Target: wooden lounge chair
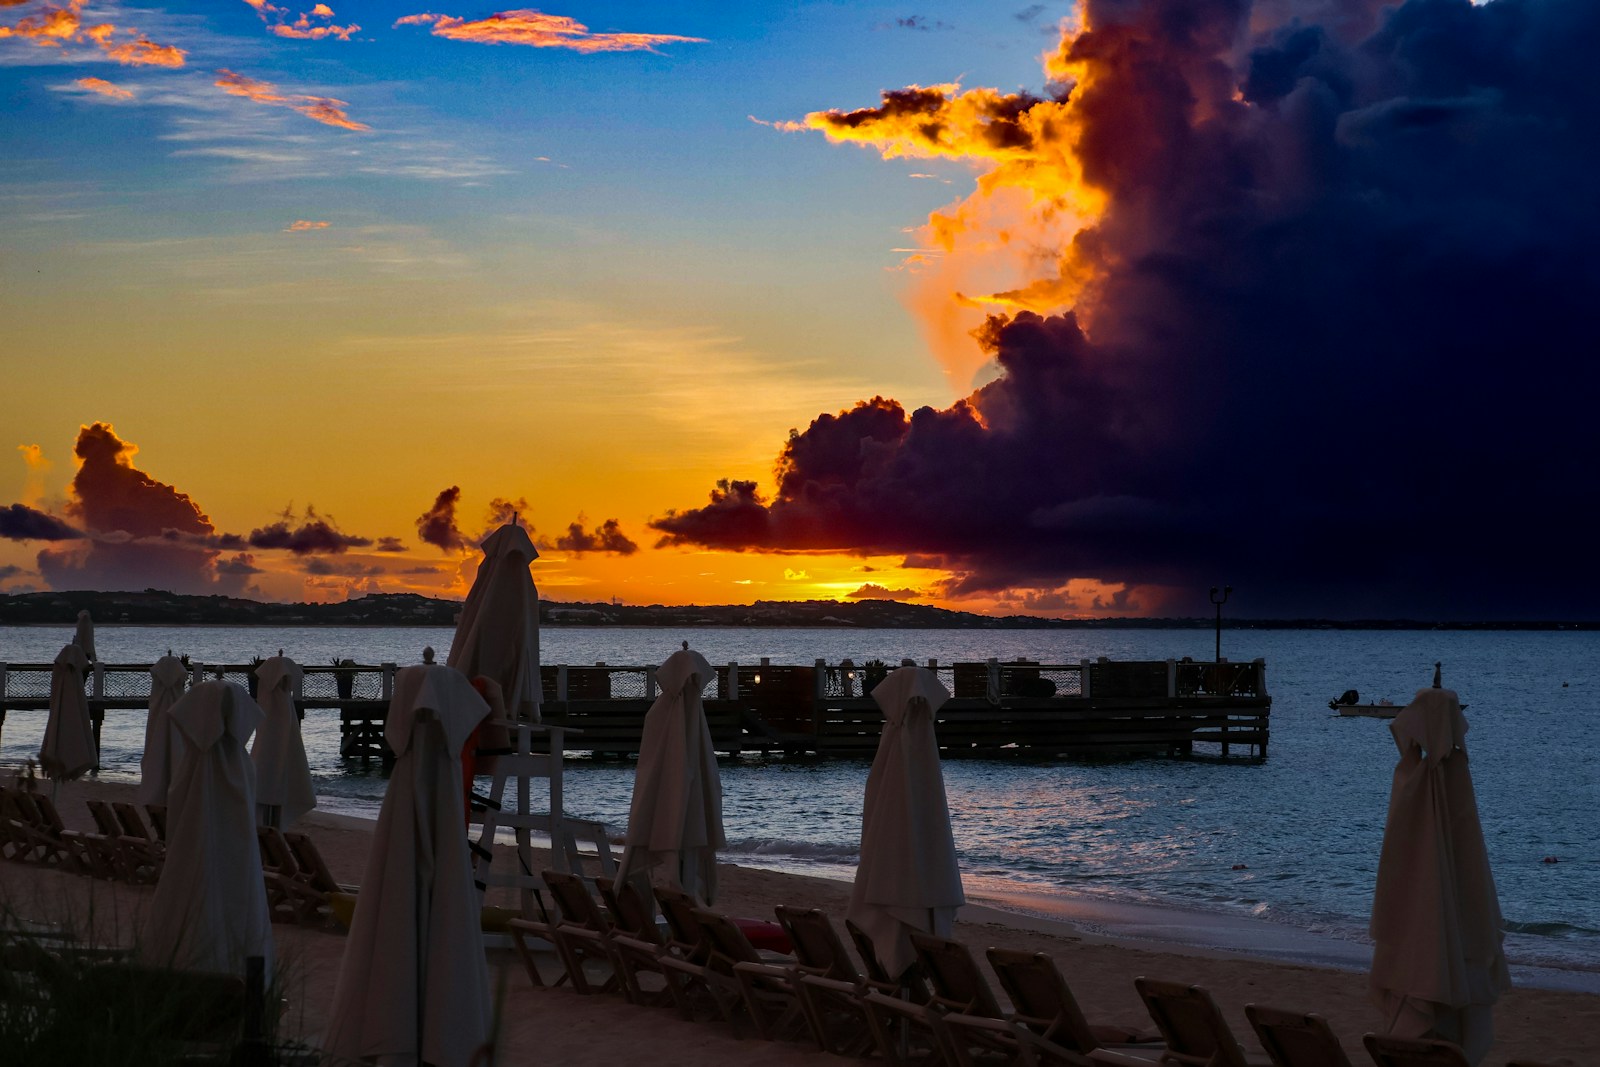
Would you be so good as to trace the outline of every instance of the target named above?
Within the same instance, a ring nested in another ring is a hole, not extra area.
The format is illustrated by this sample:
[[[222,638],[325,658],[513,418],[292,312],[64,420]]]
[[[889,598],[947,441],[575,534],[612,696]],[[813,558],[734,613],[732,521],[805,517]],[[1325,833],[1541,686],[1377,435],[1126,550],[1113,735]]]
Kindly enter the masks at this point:
[[[874,1036],[874,1046],[886,1067],[917,1067],[950,1062],[943,1018],[931,1005],[869,988],[861,994],[860,1001]],[[1025,1067],[1032,1067],[1032,1060],[1019,1059]]]
[[[986,956],[1013,1006],[1010,1018],[1028,1031],[1021,1039],[1032,1046],[1038,1058],[1045,1063],[1083,1063],[1096,1048],[1118,1049],[1135,1054],[1158,1055],[1163,1048],[1157,1034],[1134,1031],[1122,1026],[1089,1023],[1054,959],[1046,954],[996,948],[989,948]]]
[[[1459,1045],[1440,1039],[1410,1038],[1384,1034],[1366,1033],[1363,1038],[1364,1045],[1376,1067],[1472,1067]]]
[[[1276,1067],[1351,1067],[1350,1061],[1328,1023],[1322,1016],[1290,1011],[1249,1003],[1245,1008],[1245,1014],[1268,1056]]]
[[[798,909],[779,905],[774,913],[790,940],[800,969],[796,988],[812,1037],[821,1050],[839,1055],[863,1055],[875,1046],[875,1038],[861,998],[870,988],[893,996],[893,986],[874,987],[866,976],[858,971],[830,918],[821,909]]]
[[[109,802],[87,798],[86,805],[96,825],[99,837],[106,841],[119,880],[151,885],[159,878],[162,856],[154,842],[144,835],[134,836],[127,833],[122,822]]]
[[[510,919],[505,926],[512,942],[512,946],[523,965],[532,985],[536,988],[556,987],[569,979],[569,973],[557,943],[554,928],[559,920],[544,913],[544,903],[542,895],[535,893],[542,914],[539,919],[520,917]],[[547,984],[540,973],[532,942],[535,939],[542,940],[555,949],[562,968],[555,980]]]
[[[36,845],[13,798],[14,791],[9,787],[0,786],[0,858],[25,862],[32,859]]]
[[[614,924],[610,940],[616,966],[621,970],[623,994],[633,1003],[644,1005],[671,1004],[681,1015],[690,1011],[678,972],[663,967],[660,957],[673,951],[655,922],[655,909],[631,882],[615,884],[610,878],[596,878],[596,885],[611,914]],[[641,975],[658,976],[663,984],[658,988],[648,989],[640,980]]]
[[[161,838],[146,821],[138,806],[129,802],[113,802],[111,806],[124,835],[144,841],[157,853],[164,853],[164,842]]]
[[[318,919],[331,914],[330,894],[314,885],[310,874],[302,870],[283,832],[274,827],[257,826],[257,836],[269,911],[272,921],[297,923]]]
[[[729,980],[761,1037],[768,1041],[797,1032],[805,1025],[805,1016],[798,991],[799,968],[792,957],[765,956],[753,946],[739,925],[723,914],[707,909],[697,909],[695,915],[701,926],[709,949],[706,967],[708,983],[727,990]]]
[[[314,889],[325,894],[342,893],[354,893],[358,887],[350,884],[342,883],[335,878],[320,852],[314,840],[303,832],[280,831],[294,857],[296,865],[302,876]]]
[[[890,976],[882,965],[871,937],[852,921],[847,918],[844,923],[846,931],[862,960],[868,979],[875,985],[884,985],[901,990],[913,1003],[924,1004],[929,1001],[929,990],[918,965],[914,964],[898,977]]]
[[[560,913],[560,919],[551,929],[555,945],[575,991],[581,994],[618,991],[621,985],[621,975],[609,945],[612,923],[590,894],[582,878],[574,874],[547,869],[541,872]],[[610,972],[599,987],[591,985],[583,964],[588,960],[601,960]]]
[[[945,1024],[934,1032],[947,1043],[947,1054],[955,1067],[966,1067],[975,1059],[1032,1060],[1031,1052],[1024,1050],[1020,1034],[1000,1005],[981,969],[965,945],[952,939],[915,931],[909,936],[920,968],[927,980],[930,992],[930,1003]]]
[[[145,808],[150,824],[158,839],[165,843],[167,836],[167,807],[163,804],[146,804]]]
[[[26,857],[31,861],[69,871],[110,879],[116,877],[114,851],[106,841],[97,835],[67,829],[53,802],[46,795],[17,790],[12,793],[13,805],[19,816],[16,825],[22,828],[31,844]]]
[[[655,886],[654,893],[668,928],[668,951],[660,957],[661,966],[675,975],[681,997],[677,1005],[683,1017],[693,1020],[702,1008],[709,1008],[709,1013],[736,1027],[740,997],[735,980],[723,981],[707,967],[711,954],[711,942],[697,914],[699,902],[687,893],[669,887]]]
[[[1268,1061],[1247,1058],[1223,1015],[1208,991],[1198,986],[1141,977],[1135,978],[1135,985],[1166,1045],[1162,1058],[1162,1063],[1180,1067],[1264,1067]],[[1096,1062],[1106,1062],[1103,1053],[1096,1053]]]

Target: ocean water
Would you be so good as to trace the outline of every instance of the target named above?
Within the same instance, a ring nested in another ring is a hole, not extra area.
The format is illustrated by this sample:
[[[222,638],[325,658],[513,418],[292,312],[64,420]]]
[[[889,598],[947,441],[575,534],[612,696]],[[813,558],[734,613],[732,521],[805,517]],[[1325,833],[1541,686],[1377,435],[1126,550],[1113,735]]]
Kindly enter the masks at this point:
[[[1282,630],[1225,632],[1223,653],[1235,659],[1265,658],[1273,702],[1269,756],[1259,763],[1150,759],[1119,761],[949,761],[944,769],[954,831],[969,891],[1044,899],[1069,896],[1263,924],[1357,946],[1364,943],[1396,749],[1383,720],[1336,717],[1326,703],[1349,687],[1402,705],[1443,660],[1445,682],[1467,705],[1471,767],[1514,965],[1600,976],[1600,855],[1592,830],[1600,804],[1600,780],[1590,754],[1600,748],[1600,632],[1510,632]],[[659,663],[685,639],[714,663],[793,663],[937,658],[941,663],[1024,656],[1052,664],[1105,655],[1114,659],[1209,658],[1213,639],[1210,630],[1053,631],[563,628],[546,628],[541,638],[544,663],[639,665]],[[791,762],[746,758],[722,764],[728,858],[752,865],[848,879],[855,864],[866,762]],[[360,663],[419,662],[423,645],[448,650],[449,629],[170,627],[99,626],[99,657],[109,663],[149,662],[170,648],[204,662],[239,662],[281,650],[308,665],[348,656]],[[306,744],[325,809],[374,816],[385,787],[381,768],[339,758],[337,715],[314,710],[305,722]],[[624,831],[632,785],[632,765],[577,759],[568,763],[567,811]],[[103,738],[104,778],[137,780],[143,714],[111,712]],[[0,662],[48,662],[72,633],[67,627],[0,627]],[[44,713],[11,712],[0,740],[0,766],[14,766],[38,749]]]

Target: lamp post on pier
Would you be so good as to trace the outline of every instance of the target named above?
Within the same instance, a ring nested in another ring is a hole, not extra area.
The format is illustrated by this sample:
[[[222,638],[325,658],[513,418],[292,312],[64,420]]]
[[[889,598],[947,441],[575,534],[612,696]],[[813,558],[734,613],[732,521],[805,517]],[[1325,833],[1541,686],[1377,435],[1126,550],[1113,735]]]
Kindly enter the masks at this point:
[[[1216,587],[1211,587],[1209,594],[1210,602],[1216,607],[1215,624],[1215,661],[1220,662],[1220,650],[1222,619],[1222,606],[1227,600],[1232,591],[1232,586],[1225,586],[1220,590]]]

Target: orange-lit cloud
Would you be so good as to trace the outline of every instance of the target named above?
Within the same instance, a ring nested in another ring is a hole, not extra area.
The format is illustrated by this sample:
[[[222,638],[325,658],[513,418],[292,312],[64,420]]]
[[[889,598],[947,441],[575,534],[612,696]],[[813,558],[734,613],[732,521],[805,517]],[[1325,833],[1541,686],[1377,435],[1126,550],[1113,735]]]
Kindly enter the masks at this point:
[[[345,111],[346,103],[337,99],[305,95],[287,96],[279,93],[275,84],[245,76],[229,70],[218,70],[218,77],[214,84],[228,93],[268,105],[287,107],[325,125],[356,131],[370,130],[370,126],[351,120]]]
[[[315,220],[297,219],[284,229],[284,232],[304,232],[320,230],[329,228],[331,224],[326,221]]]
[[[122,100],[129,100],[134,98],[134,94],[131,90],[118,86],[113,83],[97,77],[83,77],[75,80],[73,84],[84,90],[113,99]]]
[[[869,582],[846,594],[846,598],[855,599],[892,600],[903,600],[919,598],[925,595],[919,591],[909,588],[891,589],[879,584]]]
[[[860,144],[877,150],[887,159],[947,159],[978,168],[977,189],[965,199],[931,215],[919,235],[933,253],[914,253],[905,261],[917,280],[909,297],[941,362],[963,388],[984,359],[970,337],[988,310],[1056,312],[1074,304],[1093,275],[1073,239],[1100,216],[1106,203],[1103,193],[1086,182],[1074,147],[1082,119],[1075,109],[1076,94],[1045,97],[980,88],[963,91],[957,83],[885,91],[878,107],[813,112],[801,122],[771,123],[780,130],[818,129],[832,141]],[[1083,72],[1058,57],[1049,70],[1063,82]]]
[[[84,27],[80,13],[86,0],[70,0],[66,6],[46,6],[38,14],[25,17],[13,26],[0,26],[0,39],[11,38],[30,39],[38,46],[59,48],[66,43],[93,43],[108,58],[127,66],[158,66],[175,68],[184,66],[186,51],[174,46],[156,44],[135,30],[120,28],[109,22]],[[132,40],[116,40],[118,34],[134,35]]]
[[[53,465],[44,455],[42,447],[36,444],[24,444],[16,446],[22,456],[27,472],[23,493],[23,503],[37,504],[44,496],[44,479]]]
[[[497,13],[481,19],[469,20],[451,16],[428,13],[403,16],[394,25],[432,25],[432,34],[449,39],[490,44],[514,44],[534,47],[563,48],[584,53],[628,51],[656,51],[656,45],[672,43],[704,43],[706,39],[686,36],[630,32],[596,33],[571,17],[545,14],[528,8]]]
[[[72,0],[68,7],[47,7],[37,14],[23,17],[13,26],[0,26],[0,39],[11,38],[29,39],[41,47],[60,47],[63,42],[80,39],[81,21],[78,14],[84,0]]]
[[[327,4],[316,3],[311,10],[292,17],[289,9],[276,6],[263,0],[243,0],[253,8],[276,36],[294,39],[318,40],[329,38],[347,41],[362,28],[354,23],[343,27],[327,22],[316,22],[312,20],[332,20],[336,14]]]

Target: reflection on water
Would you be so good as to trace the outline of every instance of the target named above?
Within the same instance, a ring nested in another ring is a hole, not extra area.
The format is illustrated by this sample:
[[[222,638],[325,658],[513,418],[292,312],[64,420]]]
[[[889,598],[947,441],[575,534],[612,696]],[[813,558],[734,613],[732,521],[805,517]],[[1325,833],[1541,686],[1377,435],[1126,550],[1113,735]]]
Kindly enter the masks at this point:
[[[1326,701],[1348,688],[1403,704],[1443,659],[1446,680],[1469,705],[1471,765],[1514,958],[1600,967],[1600,901],[1591,824],[1600,805],[1600,781],[1584,758],[1600,740],[1600,635],[1590,633],[1250,631],[1225,633],[1223,650],[1239,657],[1265,656],[1274,703],[1269,758],[1260,764],[1151,760],[1112,763],[951,761],[944,768],[957,843],[969,881],[1048,892],[1063,890],[1249,914],[1354,939],[1365,931],[1396,750],[1383,721],[1333,717]],[[685,630],[560,628],[541,634],[545,663],[657,663],[686,639],[715,663],[798,662],[936,657],[941,663],[1022,656],[1060,664],[1101,655],[1139,660],[1211,654],[1210,631],[1019,631]],[[866,763],[789,763],[751,758],[724,764],[725,819],[732,852],[749,863],[847,877],[854,864]],[[242,662],[280,649],[310,665],[347,655],[361,662],[416,662],[424,644],[446,651],[452,633],[441,629],[101,627],[96,642],[107,662],[146,662],[170,648],[209,662]],[[381,769],[339,760],[337,716],[314,712],[305,730],[320,793],[339,811],[372,814],[382,800]],[[566,792],[569,811],[624,829],[632,786],[631,764],[571,762]],[[143,716],[112,713],[104,736],[105,777],[137,779]],[[71,635],[70,625],[55,629],[0,627],[0,662],[48,662]],[[0,762],[12,766],[37,748],[44,717],[14,712],[5,725]]]

